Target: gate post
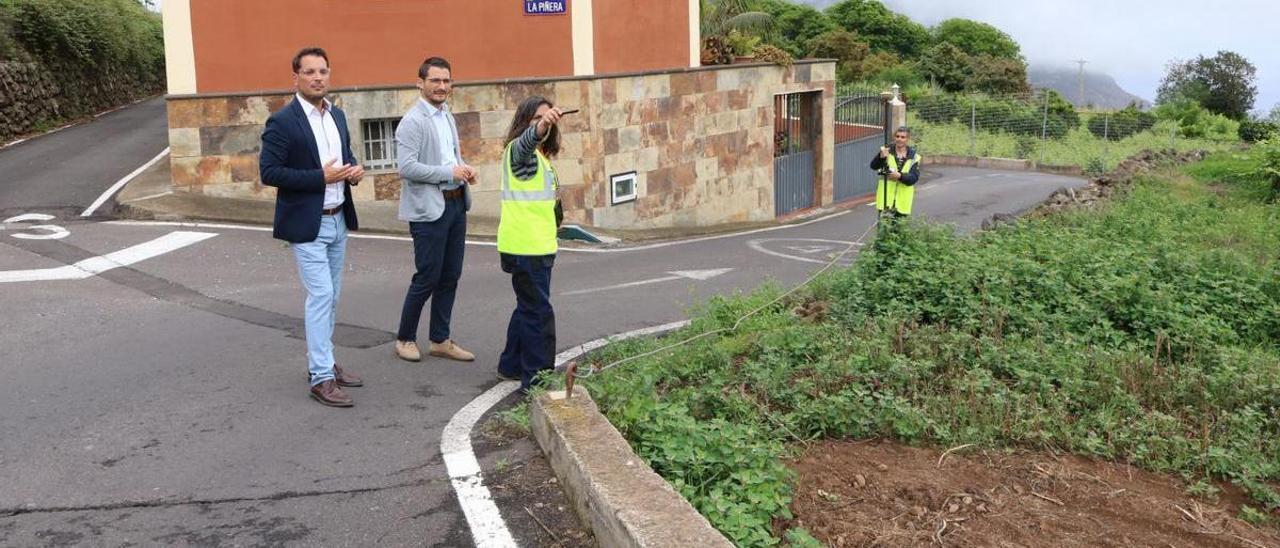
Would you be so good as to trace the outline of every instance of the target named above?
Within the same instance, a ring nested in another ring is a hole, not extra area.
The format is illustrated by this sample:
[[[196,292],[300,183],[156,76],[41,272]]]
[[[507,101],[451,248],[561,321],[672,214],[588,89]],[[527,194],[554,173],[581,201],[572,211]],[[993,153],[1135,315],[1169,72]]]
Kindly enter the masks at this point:
[[[892,93],[892,97],[889,101],[890,110],[891,114],[890,119],[890,126],[887,130],[890,134],[898,128],[906,125],[906,104],[900,99],[900,88],[896,83],[891,87]]]

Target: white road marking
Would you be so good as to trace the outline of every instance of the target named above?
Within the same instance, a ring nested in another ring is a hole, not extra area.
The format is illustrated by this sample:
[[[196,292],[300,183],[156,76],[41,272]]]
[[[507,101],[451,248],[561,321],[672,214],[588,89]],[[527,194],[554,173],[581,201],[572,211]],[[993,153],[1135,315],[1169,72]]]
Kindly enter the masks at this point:
[[[0,271],[0,283],[26,282],[32,281],[82,280],[116,268],[127,266],[168,253],[204,240],[217,236],[217,234],[209,233],[177,231],[138,245],[104,255],[83,260],[71,265],[42,269]]]
[[[442,433],[441,449],[444,461],[476,545],[480,547],[515,547],[516,544],[488,490],[483,483],[482,471],[471,447],[470,434],[476,423],[491,407],[516,390],[520,383],[513,381],[499,383],[470,402],[453,416]],[[665,332],[686,326],[690,322],[686,320],[632,331],[594,340],[558,353],[555,359],[556,368],[590,351],[616,341]]]
[[[560,247],[560,251],[575,253],[620,253],[647,250],[775,231],[801,227],[816,223],[835,219],[848,214],[852,210],[845,210],[799,223],[782,225],[695,238],[628,247],[610,248],[590,248]],[[165,226],[213,229],[214,228],[259,231],[271,232],[271,228],[267,227],[225,223],[212,223],[189,221],[123,221],[104,221],[105,224],[128,226]],[[349,237],[359,239],[405,241],[412,241],[412,237],[400,236],[352,233]],[[466,245],[496,247],[496,242],[467,240]]]
[[[754,239],[747,242],[747,245],[752,249],[765,254],[797,261],[808,262],[826,265],[830,261],[792,255],[768,249],[763,244],[770,242],[796,241],[798,242],[819,242],[837,244],[841,246],[849,246],[852,242],[835,240],[808,238],[776,238],[774,239]],[[861,243],[855,243],[854,246],[861,246]]]
[[[31,234],[23,233],[13,234],[12,237],[20,239],[38,240],[57,239],[61,239],[66,237],[70,234],[68,230],[60,226],[56,225],[45,224],[43,225],[31,225],[24,228],[27,229],[47,231],[45,234]],[[19,223],[29,221],[47,221],[55,219],[53,215],[38,213],[27,213],[5,219],[0,226],[0,228],[4,228],[3,224]]]
[[[798,246],[786,246],[787,249],[810,255],[816,253],[838,249],[834,246],[820,245],[811,245],[809,246],[802,245]]]
[[[684,271],[668,271],[669,276],[594,288],[565,292],[559,295],[565,296],[594,293],[651,284],[684,279],[689,279],[703,281],[726,273],[732,270],[731,268]]]
[[[471,448],[470,433],[474,426],[485,412],[519,387],[519,382],[501,382],[470,402],[452,417],[442,433],[441,449],[444,461],[476,546],[485,547],[515,547],[515,543],[487,489],[483,484],[480,466]]]
[[[81,217],[88,217],[129,182],[147,169],[153,166],[170,152],[170,148],[167,147],[152,159],[129,174],[119,180],[100,196],[85,210],[81,213]]]

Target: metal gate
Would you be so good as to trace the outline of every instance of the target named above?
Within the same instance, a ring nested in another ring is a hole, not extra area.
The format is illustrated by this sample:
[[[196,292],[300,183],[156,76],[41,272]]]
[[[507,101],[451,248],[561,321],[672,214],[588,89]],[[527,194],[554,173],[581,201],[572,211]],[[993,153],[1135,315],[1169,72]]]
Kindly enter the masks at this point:
[[[842,96],[837,99],[835,115],[835,136],[833,198],[837,202],[874,193],[877,175],[869,167],[869,163],[887,141],[887,111],[883,100],[877,92],[864,91]]]
[[[817,101],[821,92],[805,92],[779,95],[775,96],[774,160],[775,214],[780,216],[793,211],[814,206],[815,202],[816,145],[818,141],[820,120]]]

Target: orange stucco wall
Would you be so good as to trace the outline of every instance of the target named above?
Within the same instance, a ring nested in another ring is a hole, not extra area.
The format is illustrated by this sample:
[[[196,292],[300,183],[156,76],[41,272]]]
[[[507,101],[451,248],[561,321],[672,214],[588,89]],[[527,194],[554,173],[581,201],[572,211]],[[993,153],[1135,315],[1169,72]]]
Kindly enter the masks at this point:
[[[601,74],[662,69],[688,66],[690,57],[689,12],[689,0],[597,0],[593,3],[595,72]]]
[[[399,84],[415,81],[418,64],[429,55],[445,56],[454,67],[454,77],[461,80],[562,76],[574,74],[570,16],[525,16],[520,1],[510,0],[191,0],[192,37],[196,64],[197,92],[204,93],[283,89],[292,87],[290,60],[300,47],[316,45],[327,49],[333,68],[333,87]],[[615,12],[608,4],[677,3],[673,0],[607,0],[594,3],[598,21],[601,11]],[[679,58],[661,66],[680,66]]]

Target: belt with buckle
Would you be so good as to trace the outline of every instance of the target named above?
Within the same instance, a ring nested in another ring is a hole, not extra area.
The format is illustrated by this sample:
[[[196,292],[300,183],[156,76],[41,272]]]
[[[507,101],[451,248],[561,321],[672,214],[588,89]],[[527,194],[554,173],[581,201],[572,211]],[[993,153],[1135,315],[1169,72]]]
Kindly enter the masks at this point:
[[[343,211],[342,204],[333,208],[323,209],[322,214],[327,216],[330,215],[335,215]]]
[[[445,190],[442,191],[443,197],[446,199],[459,199],[463,198],[465,194],[465,190],[460,187],[455,189]]]

